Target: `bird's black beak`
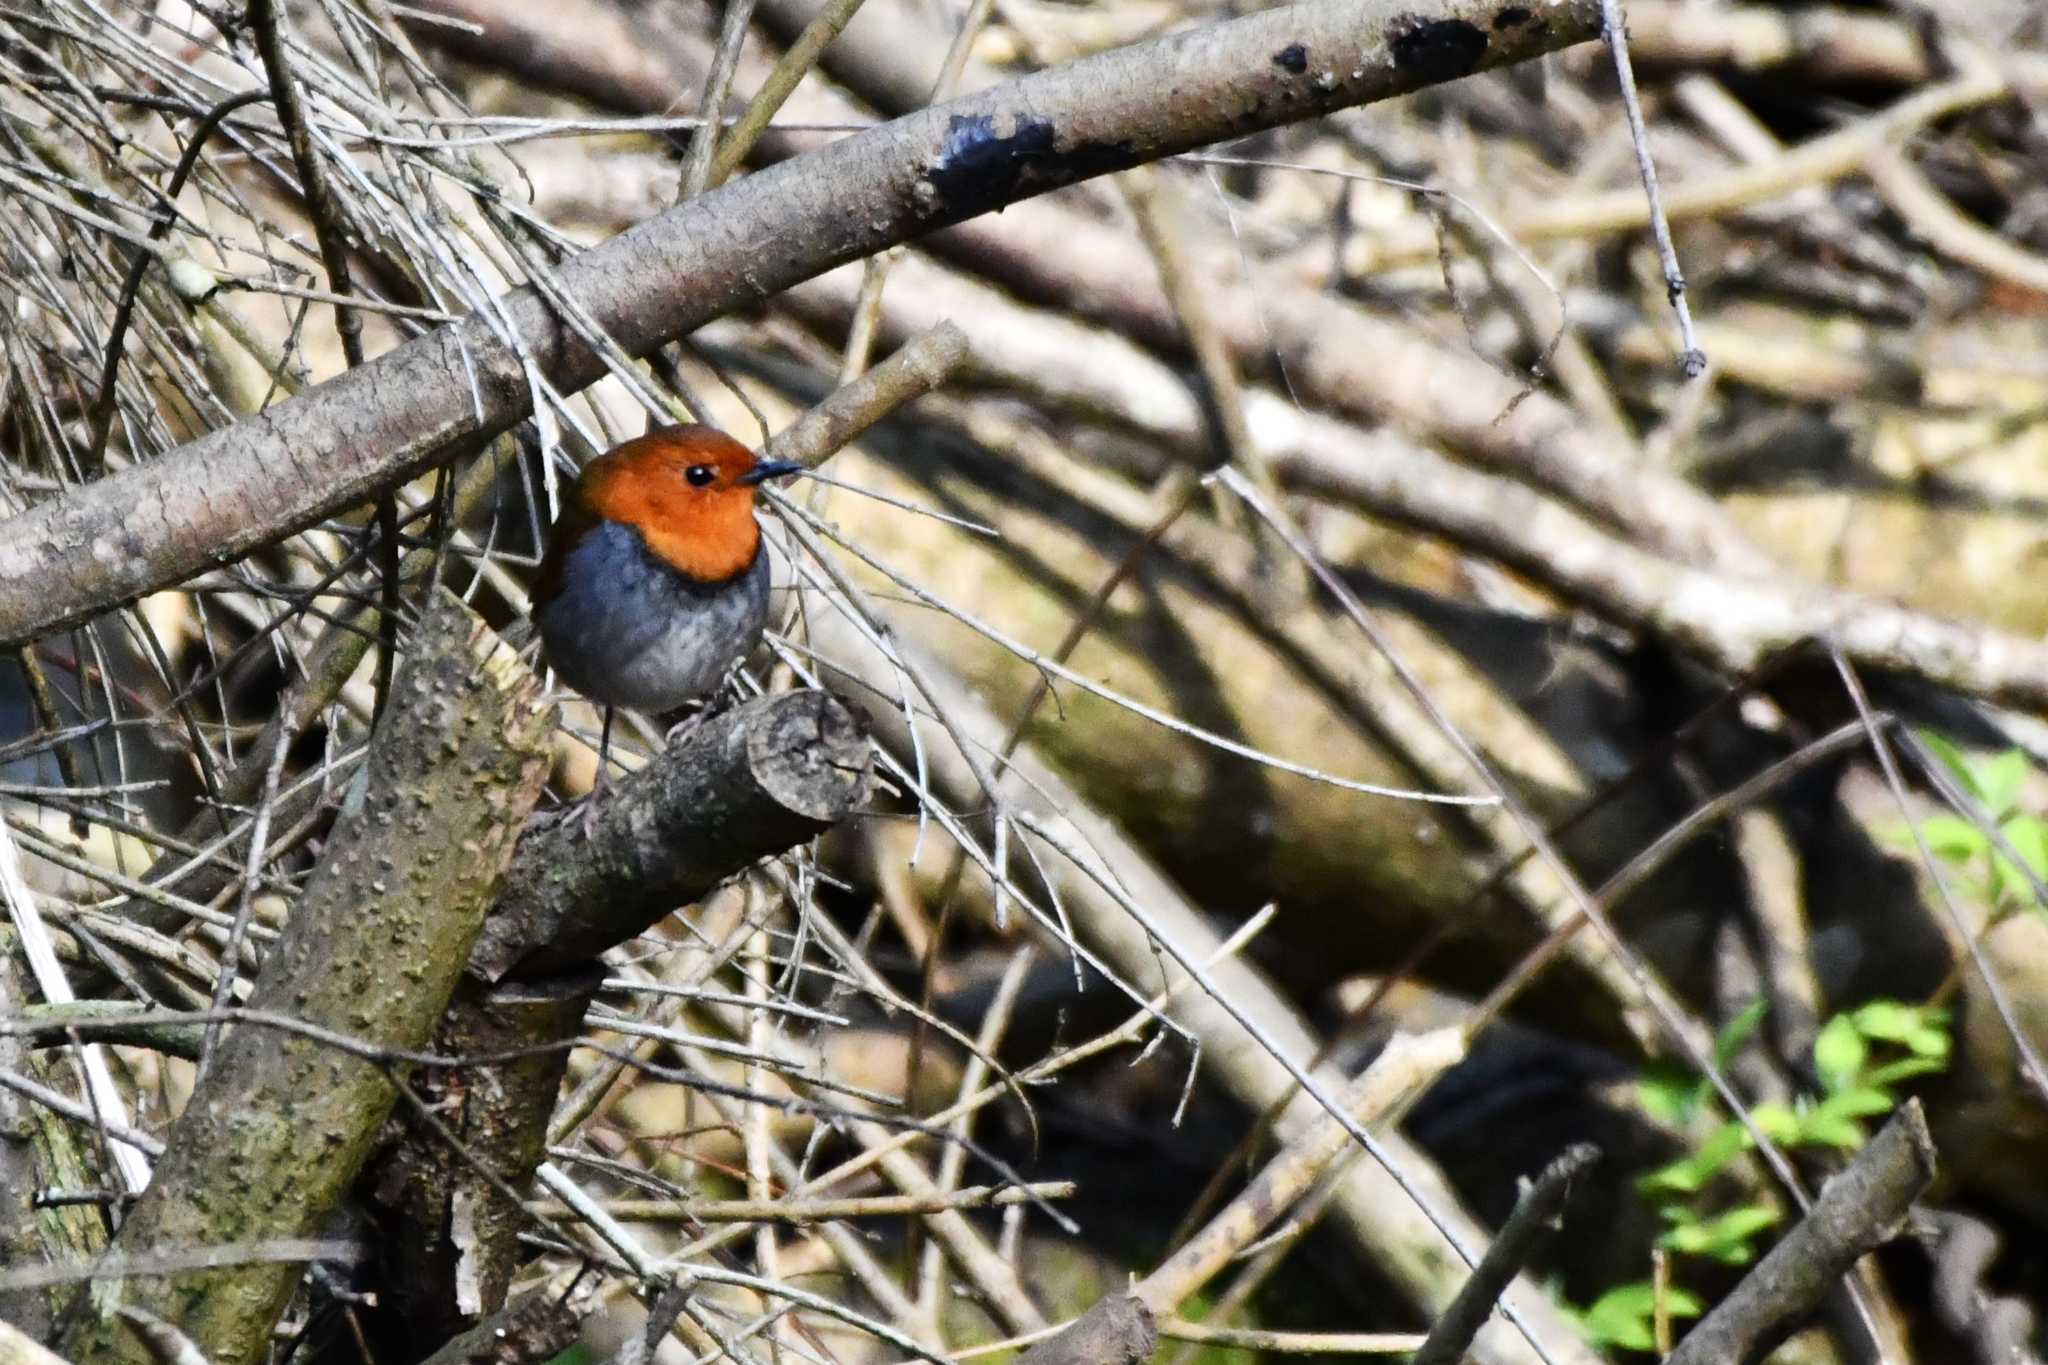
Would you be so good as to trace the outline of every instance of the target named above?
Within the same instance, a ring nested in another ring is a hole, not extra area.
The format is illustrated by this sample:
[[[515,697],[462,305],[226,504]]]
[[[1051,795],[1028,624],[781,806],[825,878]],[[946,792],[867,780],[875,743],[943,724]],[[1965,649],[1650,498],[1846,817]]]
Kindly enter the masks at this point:
[[[806,466],[796,461],[765,461],[759,463],[738,478],[737,482],[744,485],[754,485],[772,479],[806,472]]]

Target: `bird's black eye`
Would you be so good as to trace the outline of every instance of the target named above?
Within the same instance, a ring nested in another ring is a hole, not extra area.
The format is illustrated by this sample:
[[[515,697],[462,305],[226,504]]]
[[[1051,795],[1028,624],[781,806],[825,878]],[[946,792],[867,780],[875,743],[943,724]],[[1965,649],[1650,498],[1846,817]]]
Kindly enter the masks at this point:
[[[717,476],[714,466],[703,464],[689,466],[685,472],[685,477],[690,486],[702,488],[712,484]]]

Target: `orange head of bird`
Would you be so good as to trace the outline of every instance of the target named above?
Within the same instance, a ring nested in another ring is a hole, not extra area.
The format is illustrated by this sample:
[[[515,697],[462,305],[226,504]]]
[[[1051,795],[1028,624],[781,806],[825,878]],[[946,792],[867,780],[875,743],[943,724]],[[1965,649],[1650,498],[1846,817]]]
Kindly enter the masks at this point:
[[[704,424],[662,427],[618,446],[589,463],[580,474],[564,523],[574,517],[585,525],[563,524],[556,533],[573,537],[597,520],[614,521],[637,529],[651,552],[687,577],[706,583],[724,582],[746,572],[759,553],[759,532],[753,513],[756,486],[767,479],[801,472],[803,466],[788,461],[759,461],[743,444]]]

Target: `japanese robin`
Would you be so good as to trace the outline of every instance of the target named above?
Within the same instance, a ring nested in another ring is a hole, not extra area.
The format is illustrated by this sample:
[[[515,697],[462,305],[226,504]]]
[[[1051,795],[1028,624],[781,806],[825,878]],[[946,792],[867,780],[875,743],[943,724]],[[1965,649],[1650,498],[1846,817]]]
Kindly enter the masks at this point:
[[[771,574],[754,514],[755,488],[765,480],[802,472],[800,463],[758,460],[745,446],[708,425],[679,425],[655,429],[592,460],[565,494],[534,584],[533,613],[545,663],[572,687],[604,709],[596,794],[604,786],[613,709],[624,706],[652,714],[668,712],[711,692],[760,639],[767,613]]]

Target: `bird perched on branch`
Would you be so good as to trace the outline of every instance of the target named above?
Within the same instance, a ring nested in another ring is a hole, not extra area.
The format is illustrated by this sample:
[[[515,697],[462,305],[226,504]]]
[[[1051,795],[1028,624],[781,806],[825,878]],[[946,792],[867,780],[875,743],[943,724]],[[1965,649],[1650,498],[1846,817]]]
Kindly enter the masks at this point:
[[[709,425],[679,425],[653,430],[592,460],[566,492],[536,579],[532,607],[545,661],[564,681],[604,709],[598,775],[586,821],[605,782],[613,709],[625,706],[653,714],[671,711],[710,692],[759,640],[768,613],[769,567],[754,514],[755,489],[762,481],[802,472],[800,463],[758,460],[745,446]]]

